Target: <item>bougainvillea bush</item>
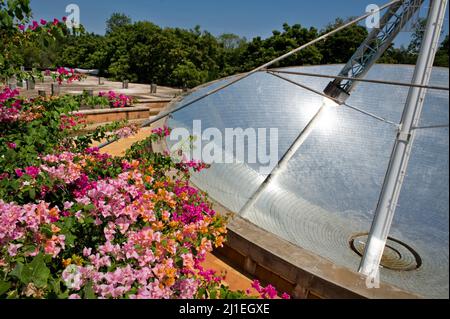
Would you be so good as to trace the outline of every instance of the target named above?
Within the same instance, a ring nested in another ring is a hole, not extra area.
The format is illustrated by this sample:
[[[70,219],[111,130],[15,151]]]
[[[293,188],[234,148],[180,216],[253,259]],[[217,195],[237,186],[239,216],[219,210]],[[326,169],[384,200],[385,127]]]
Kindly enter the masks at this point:
[[[31,99],[26,99],[19,96],[19,91],[5,88],[0,90],[0,167],[3,173],[13,173],[15,168],[34,165],[40,163],[40,156],[52,153],[56,150],[70,149],[79,152],[88,147],[92,142],[99,141],[112,133],[117,132],[122,134],[123,128],[127,126],[126,122],[112,124],[101,127],[86,135],[77,135],[77,131],[83,129],[85,123],[82,116],[77,113],[81,103],[71,96],[51,97],[39,97]]]
[[[53,81],[57,82],[60,85],[66,82],[69,84],[75,81],[80,81],[88,77],[84,74],[82,74],[77,72],[72,68],[70,68],[58,67],[56,71],[57,72],[51,72],[50,70],[46,70],[44,74],[44,75],[52,77]]]
[[[112,108],[123,108],[129,106],[131,106],[134,101],[132,97],[112,91],[108,91],[110,92],[101,92],[99,93],[99,97],[103,97],[107,99],[109,103]]]
[[[109,136],[126,137],[136,132],[136,128],[120,125],[102,129],[98,132],[85,135],[76,134],[81,122],[67,111],[77,109],[77,105],[67,106],[63,97],[45,100],[25,100],[19,97],[17,91],[3,90],[0,103],[1,119],[0,151],[2,160],[0,176],[0,298],[137,298],[248,298],[247,292],[231,292],[224,284],[222,275],[201,267],[206,255],[225,241],[227,217],[216,214],[206,195],[189,184],[189,173],[207,168],[203,163],[173,161],[170,156],[152,152],[151,143],[165,137],[171,131],[167,128],[155,130],[147,139],[132,146],[124,157],[112,157],[91,146],[94,141]],[[275,298],[278,292],[271,286],[263,287],[257,282],[252,286],[261,298]],[[34,136],[33,130],[45,130]],[[44,140],[44,134],[56,134]],[[22,158],[28,152],[33,155]],[[39,112],[34,111],[39,105]]]

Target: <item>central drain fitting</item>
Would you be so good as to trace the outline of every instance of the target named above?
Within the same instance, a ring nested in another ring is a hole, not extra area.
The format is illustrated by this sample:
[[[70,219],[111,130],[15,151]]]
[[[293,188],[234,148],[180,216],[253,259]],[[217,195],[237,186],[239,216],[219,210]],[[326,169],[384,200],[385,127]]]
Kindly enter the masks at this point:
[[[384,268],[396,271],[410,271],[418,269],[422,266],[422,260],[420,256],[413,248],[401,241],[394,238],[389,237],[387,241],[385,249],[382,256],[381,265]],[[350,240],[350,248],[361,257],[363,256],[368,236],[366,232],[352,236]]]

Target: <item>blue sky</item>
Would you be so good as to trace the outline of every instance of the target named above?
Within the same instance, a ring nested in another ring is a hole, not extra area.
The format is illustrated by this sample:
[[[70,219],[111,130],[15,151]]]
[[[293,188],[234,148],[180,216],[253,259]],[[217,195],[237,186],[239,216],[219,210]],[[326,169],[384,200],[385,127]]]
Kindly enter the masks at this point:
[[[256,36],[269,37],[274,29],[280,30],[284,22],[291,24],[299,23],[307,27],[313,26],[320,29],[337,17],[345,17],[361,15],[369,3],[383,4],[389,0],[224,0],[126,0],[31,0],[34,17],[48,19],[66,15],[65,9],[68,4],[74,3],[80,7],[81,21],[88,31],[103,34],[105,30],[105,20],[114,12],[121,12],[130,16],[134,21],[141,20],[147,20],[163,27],[170,27],[193,28],[196,24],[216,35],[224,33],[234,33],[251,39]],[[409,43],[411,32],[403,32],[396,41],[396,45]],[[448,9],[444,33],[448,35]],[[426,10],[421,13],[426,15]]]

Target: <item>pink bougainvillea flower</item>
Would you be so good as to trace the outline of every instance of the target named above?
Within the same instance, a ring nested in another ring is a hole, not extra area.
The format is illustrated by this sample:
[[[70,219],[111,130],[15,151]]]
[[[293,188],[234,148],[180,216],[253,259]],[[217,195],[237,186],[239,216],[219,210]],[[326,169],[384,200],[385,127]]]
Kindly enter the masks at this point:
[[[24,173],[23,172],[21,169],[16,169],[15,172],[17,176],[18,178],[19,176],[19,178],[23,176]]]
[[[254,280],[251,285],[252,289],[253,287],[259,294],[262,290],[262,288],[259,281],[258,280]]]
[[[25,174],[26,174],[32,177],[32,178],[36,178],[40,173],[40,169],[37,167],[32,166],[25,168]]]
[[[15,149],[17,148],[17,144],[12,142],[8,142],[7,145],[7,147],[11,149]]]
[[[34,31],[41,26],[39,24],[37,21],[33,21],[31,26],[28,28],[33,31]]]
[[[10,244],[8,248],[8,254],[12,257],[16,256],[18,252],[18,249],[22,247],[24,245],[20,244]]]
[[[24,26],[26,25],[21,24],[18,26],[19,30],[24,31],[26,27]]]
[[[44,26],[45,25],[48,23],[46,20],[42,19],[40,20],[40,24]]]
[[[272,285],[268,285],[264,290],[264,293],[271,299],[273,299],[277,297],[277,291]]]
[[[291,299],[291,296],[289,294],[285,293],[283,293],[281,297],[283,299],[287,300]]]
[[[53,25],[56,26],[61,22],[56,18],[53,20]]]

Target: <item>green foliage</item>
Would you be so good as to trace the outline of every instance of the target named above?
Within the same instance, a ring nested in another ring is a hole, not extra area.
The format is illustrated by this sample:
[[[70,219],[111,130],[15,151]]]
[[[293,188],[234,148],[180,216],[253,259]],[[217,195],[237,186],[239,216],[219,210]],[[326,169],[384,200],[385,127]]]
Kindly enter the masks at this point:
[[[344,23],[349,19],[337,19],[322,30],[307,28],[299,24],[284,24],[281,31],[275,30],[269,38],[256,37],[249,41],[234,34],[224,34],[216,37],[198,26],[190,30],[175,28],[162,28],[148,21],[132,22],[128,16],[115,12],[106,22],[106,36],[85,33],[83,28],[75,34],[62,33],[53,36],[54,41],[50,41],[42,34],[32,40],[29,44],[21,46],[12,46],[8,48],[8,60],[11,65],[23,65],[40,68],[53,68],[61,65],[74,68],[99,69],[102,76],[106,76],[119,81],[126,80],[142,83],[153,83],[176,87],[193,87],[206,82],[241,72],[248,71],[316,38]],[[275,65],[279,67],[298,65],[309,65],[343,63],[347,61],[366,37],[368,31],[362,26],[354,25],[302,51]],[[384,63],[415,64],[422,39],[425,19],[418,24],[410,45],[406,48],[389,48],[379,62]],[[435,66],[448,66],[448,54],[442,43],[442,49],[437,53]],[[13,34],[16,30],[7,17],[6,23]],[[23,15],[25,19],[30,15],[30,11],[24,11]],[[5,59],[5,55],[0,54],[0,66]],[[12,33],[2,32],[10,40]],[[6,11],[2,10],[3,17]]]
[[[106,21],[106,33],[110,33],[114,31],[118,28],[129,25],[133,22],[132,21],[130,17],[124,14],[120,13],[113,13],[110,18]]]
[[[381,58],[379,62],[381,63],[402,64],[409,64],[413,65],[416,63],[421,46],[426,26],[427,19],[421,19],[416,25],[415,30],[412,35],[411,41],[407,48],[403,46],[399,48],[390,47]],[[434,66],[447,67],[449,66],[449,55],[448,34],[441,44],[436,54]]]
[[[319,34],[316,28],[305,28],[298,24],[290,26],[286,23],[283,26],[283,32],[278,31],[274,31],[272,36],[264,40],[259,37],[252,40],[242,54],[241,59],[243,67],[241,71],[248,71],[269,61],[316,38]],[[282,61],[276,65],[282,67],[296,65],[308,65],[319,64],[322,58],[322,55],[318,48],[313,46],[306,49]]]
[[[435,64],[435,65],[445,67],[449,67],[449,36],[447,35],[441,44],[441,45],[436,55]]]
[[[358,25],[353,25],[335,34],[319,44],[320,51],[323,55],[320,64],[345,63],[349,60],[360,45],[364,41],[368,34],[367,30],[363,27]],[[322,34],[327,33],[331,31],[353,19],[352,17],[346,20],[338,19],[333,23],[328,25],[322,32]]]
[[[22,42],[19,31],[16,26],[18,21],[24,23],[28,21],[31,16],[31,12],[29,0],[15,0],[3,1],[0,1],[0,82],[13,75],[18,69],[17,65],[21,63],[23,60],[21,55],[19,46]]]
[[[5,155],[0,158],[0,166],[6,172],[13,172],[15,168],[35,164],[38,160],[39,154],[45,154],[52,153],[56,145],[67,136],[67,131],[61,129],[62,122],[60,117],[64,114],[67,114],[78,109],[79,105],[70,97],[66,96],[59,99],[49,99],[39,98],[32,101],[23,100],[22,107],[22,111],[26,116],[30,118],[30,121],[22,121],[6,122],[0,123],[0,127],[3,134],[0,134],[0,152]],[[16,147],[14,149],[8,148],[7,143],[15,143]]]
[[[16,266],[10,275],[20,280],[23,284],[27,285],[33,283],[35,287],[40,288],[46,287],[50,275],[50,271],[45,262],[43,254],[39,254],[29,263],[17,262]]]
[[[91,146],[93,142],[99,142],[112,135],[118,130],[128,125],[126,121],[116,122],[96,128],[93,132],[80,134],[84,126],[81,119],[76,112],[79,108],[82,101],[86,101],[86,95],[74,96],[67,95],[56,98],[37,98],[33,100],[27,100],[20,97],[15,97],[2,103],[2,112],[8,112],[12,106],[17,104],[21,106],[21,112],[17,120],[0,122],[0,162],[3,172],[14,174],[17,168],[37,165],[40,161],[39,157],[43,154],[52,154],[64,149],[79,152]],[[109,102],[100,96],[86,102],[95,104],[99,103],[108,104]],[[3,188],[14,194],[17,185],[13,184]],[[28,188],[25,188],[23,198],[33,197]],[[0,185],[7,182],[0,179]],[[6,196],[10,194],[0,194]]]
[[[78,102],[81,107],[90,107],[92,108],[97,107],[109,107],[110,103],[107,97],[103,96],[91,96],[86,92],[82,92],[84,93],[73,97]]]

